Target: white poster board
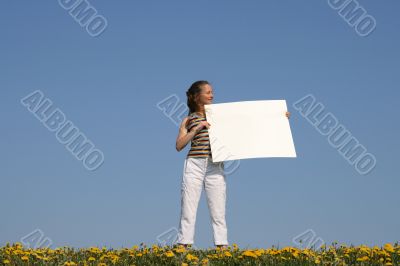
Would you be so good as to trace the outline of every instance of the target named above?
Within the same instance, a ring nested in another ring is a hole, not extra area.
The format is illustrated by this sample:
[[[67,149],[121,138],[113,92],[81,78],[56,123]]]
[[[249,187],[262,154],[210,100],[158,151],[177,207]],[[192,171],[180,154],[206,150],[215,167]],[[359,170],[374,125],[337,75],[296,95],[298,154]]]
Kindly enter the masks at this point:
[[[213,162],[253,158],[268,157],[296,157],[296,154],[288,119],[285,114],[287,110],[286,100],[259,100],[257,101],[249,101],[211,104],[205,105],[206,120],[210,123],[209,134]]]

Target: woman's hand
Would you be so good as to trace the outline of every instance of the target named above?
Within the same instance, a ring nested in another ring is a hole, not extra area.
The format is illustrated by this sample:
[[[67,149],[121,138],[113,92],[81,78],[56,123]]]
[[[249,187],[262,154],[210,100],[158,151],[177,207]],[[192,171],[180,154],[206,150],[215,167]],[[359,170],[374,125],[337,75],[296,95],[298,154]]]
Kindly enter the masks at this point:
[[[178,135],[176,141],[176,149],[177,151],[181,151],[188,143],[188,142],[192,140],[196,133],[205,127],[209,128],[210,124],[206,121],[202,121],[195,127],[190,130],[190,133],[187,129],[188,116],[187,118],[184,118],[180,126]]]
[[[201,130],[205,127],[207,127],[207,129],[210,128],[211,125],[206,121],[202,121],[193,129],[197,132]]]
[[[286,115],[287,118],[290,118],[290,112],[287,111],[285,115]]]

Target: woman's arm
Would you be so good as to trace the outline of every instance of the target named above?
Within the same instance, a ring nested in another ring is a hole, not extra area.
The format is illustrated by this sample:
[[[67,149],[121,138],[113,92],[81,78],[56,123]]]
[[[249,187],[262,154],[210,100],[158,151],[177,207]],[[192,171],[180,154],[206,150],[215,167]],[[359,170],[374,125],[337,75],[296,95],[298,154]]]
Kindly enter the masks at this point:
[[[209,127],[209,123],[205,121],[200,122],[196,127],[192,128],[192,130],[188,131],[186,127],[186,122],[187,124],[188,117],[186,117],[182,122],[179,129],[179,133],[177,138],[176,141],[176,151],[180,151],[187,145],[190,140],[192,140],[196,133],[201,130],[204,126]]]
[[[179,132],[178,136],[176,140],[176,150],[179,151],[183,149],[187,144],[194,136],[196,132],[194,129],[196,128],[193,128],[189,133],[186,127],[187,121],[188,121],[188,117],[187,117],[185,118],[184,118],[179,128]]]

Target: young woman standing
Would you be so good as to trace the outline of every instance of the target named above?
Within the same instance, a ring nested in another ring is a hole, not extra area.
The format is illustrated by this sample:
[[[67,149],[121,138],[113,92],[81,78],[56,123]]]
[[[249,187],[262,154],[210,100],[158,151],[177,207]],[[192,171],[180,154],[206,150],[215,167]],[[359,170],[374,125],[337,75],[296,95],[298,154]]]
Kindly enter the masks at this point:
[[[185,159],[181,188],[181,213],[178,236],[178,243],[185,246],[193,244],[194,240],[195,226],[197,209],[203,186],[205,190],[213,228],[214,244],[218,247],[223,247],[228,245],[226,220],[225,219],[226,185],[223,162],[213,163],[212,158],[208,132],[208,128],[211,126],[206,120],[204,105],[212,103],[213,97],[213,89],[209,82],[205,81],[198,81],[193,83],[186,93],[187,97],[187,104],[189,108],[189,115],[183,119],[179,129],[179,133],[176,142],[176,147],[177,151],[182,150],[191,140],[191,147]]]
[[[226,193],[226,177],[224,171],[224,162],[213,163],[208,132],[208,129],[211,125],[206,120],[204,105],[212,103],[213,97],[213,88],[209,82],[202,80],[193,83],[186,93],[187,97],[187,103],[189,110],[189,115],[183,119],[179,129],[179,133],[176,142],[176,150],[181,151],[191,140],[191,147],[185,159],[181,187],[181,212],[177,243],[185,246],[194,244],[195,225],[197,209],[203,186],[204,186],[213,229],[214,244],[218,247],[227,247],[229,243],[227,237],[227,227],[225,217]],[[286,115],[289,119],[290,113],[286,111]]]

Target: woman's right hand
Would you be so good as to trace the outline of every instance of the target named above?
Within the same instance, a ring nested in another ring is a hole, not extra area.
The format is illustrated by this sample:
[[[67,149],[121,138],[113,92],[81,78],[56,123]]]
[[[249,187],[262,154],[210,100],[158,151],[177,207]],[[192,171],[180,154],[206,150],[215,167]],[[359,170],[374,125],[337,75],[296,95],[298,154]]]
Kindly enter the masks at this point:
[[[189,141],[193,139],[196,133],[205,127],[209,128],[210,124],[206,121],[201,121],[196,127],[192,128],[189,133],[187,127],[188,117],[187,117],[185,118],[184,118],[179,128],[179,132],[178,136],[176,140],[176,150],[179,151],[183,149],[187,144]],[[195,133],[193,135],[192,131],[193,132]]]
[[[195,131],[198,132],[204,128],[205,127],[207,127],[207,129],[210,128],[211,125],[206,121],[202,121],[195,127]]]

